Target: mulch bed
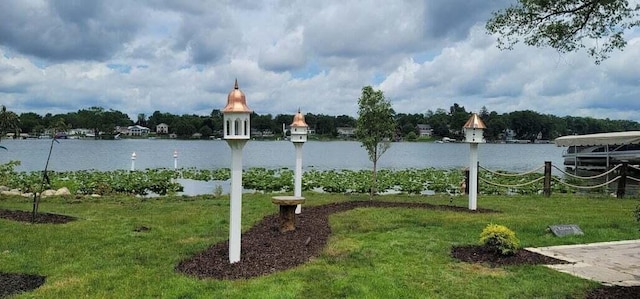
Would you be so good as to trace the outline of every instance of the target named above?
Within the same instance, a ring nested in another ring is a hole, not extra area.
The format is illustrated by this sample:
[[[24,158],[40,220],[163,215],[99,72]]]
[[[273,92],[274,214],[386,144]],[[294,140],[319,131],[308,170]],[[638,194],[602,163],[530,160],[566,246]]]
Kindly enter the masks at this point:
[[[33,223],[50,224],[62,224],[70,222],[76,220],[77,218],[69,216],[56,214],[44,213],[36,213]],[[0,209],[0,218],[21,222],[32,222],[32,213],[26,211],[12,210]]]
[[[267,216],[246,232],[242,234],[241,251],[241,260],[233,264],[229,264],[228,241],[216,244],[177,265],[176,270],[185,274],[203,278],[230,279],[243,279],[260,276],[292,268],[305,263],[322,252],[331,233],[328,220],[329,215],[335,213],[362,207],[389,207],[420,208],[446,210],[470,213],[476,213],[497,212],[492,210],[480,209],[474,212],[462,207],[429,204],[423,203],[405,203],[370,201],[355,201],[351,202],[335,203],[313,207],[303,207],[303,213],[296,216],[296,230],[280,234],[277,214]]]
[[[8,297],[8,296],[24,292],[33,290],[44,284],[45,280],[44,276],[33,275],[12,273],[4,273],[0,272],[0,298]]]
[[[498,253],[494,250],[485,246],[475,245],[465,245],[463,246],[454,246],[451,251],[451,256],[465,262],[478,263],[484,263],[494,267],[510,265],[527,265],[550,264],[567,264],[568,262],[550,257],[540,254],[522,249],[517,251],[515,254],[506,256]]]
[[[247,279],[289,269],[300,265],[319,255],[324,248],[331,233],[328,220],[330,214],[363,207],[391,207],[418,208],[453,211],[469,213],[489,213],[498,211],[483,209],[471,211],[466,208],[444,205],[435,205],[423,203],[405,203],[370,201],[355,201],[312,207],[305,207],[302,214],[296,216],[297,230],[283,234],[279,232],[277,214],[267,216],[253,227],[242,235],[241,262],[229,264],[228,253],[228,241],[216,244],[186,260],[179,263],[176,267],[177,271],[200,278],[232,279]],[[495,267],[506,265],[529,264],[545,264],[564,263],[562,261],[524,250],[511,257],[496,256],[494,252],[480,246],[469,245],[452,247],[452,256],[463,261],[485,263]],[[44,276],[0,272],[0,298],[36,289],[46,281]],[[640,287],[600,286],[587,294],[586,299],[607,298],[640,298]],[[38,213],[35,222],[55,224],[66,223],[77,219],[69,216],[45,213]],[[31,212],[0,210],[0,218],[23,222],[31,222]],[[150,228],[140,227],[141,232]]]

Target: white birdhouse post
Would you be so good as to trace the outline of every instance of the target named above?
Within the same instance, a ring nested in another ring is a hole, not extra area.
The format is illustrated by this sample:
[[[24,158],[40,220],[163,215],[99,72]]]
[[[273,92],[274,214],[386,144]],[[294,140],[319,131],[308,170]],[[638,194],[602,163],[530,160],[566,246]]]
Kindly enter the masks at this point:
[[[135,166],[136,154],[134,151],[131,155],[131,171],[135,171]]]
[[[297,113],[294,117],[293,122],[290,126],[291,140],[295,147],[296,155],[295,173],[294,186],[294,197],[302,197],[302,148],[303,144],[307,141],[308,127],[305,121],[304,117],[299,109]],[[295,211],[296,215],[301,213],[301,204],[298,204]]]
[[[478,115],[475,112],[464,125],[463,129],[465,136],[465,142],[470,143],[470,155],[469,178],[469,210],[477,210],[478,178],[478,144],[485,142],[483,135],[483,131],[486,127]]]
[[[178,166],[177,167],[178,163],[178,154],[177,150],[174,150],[173,154],[174,162],[174,170],[177,170]]]
[[[251,111],[247,105],[244,93],[239,89],[237,79],[236,79],[234,88],[228,95],[227,103],[222,111],[223,115],[223,133],[224,137],[231,149],[232,153],[231,173],[230,208],[229,252],[229,259],[230,263],[235,263],[240,261],[241,251],[241,221],[242,199],[242,149],[250,137],[250,117]]]

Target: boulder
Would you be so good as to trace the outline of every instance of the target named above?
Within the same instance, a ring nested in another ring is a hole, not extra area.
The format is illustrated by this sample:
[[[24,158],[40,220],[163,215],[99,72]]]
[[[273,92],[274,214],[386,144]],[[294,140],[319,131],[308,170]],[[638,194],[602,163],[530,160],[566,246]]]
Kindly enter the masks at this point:
[[[50,189],[43,191],[41,194],[42,197],[47,197],[56,195],[56,190]]]
[[[0,194],[10,196],[17,196],[21,195],[21,192],[17,191],[9,190],[11,191],[0,191]]]
[[[0,186],[0,192],[3,191],[9,191],[10,189],[8,187],[4,186]]]
[[[55,195],[60,196],[67,196],[71,195],[71,193],[67,187],[63,187],[59,189],[55,192]]]

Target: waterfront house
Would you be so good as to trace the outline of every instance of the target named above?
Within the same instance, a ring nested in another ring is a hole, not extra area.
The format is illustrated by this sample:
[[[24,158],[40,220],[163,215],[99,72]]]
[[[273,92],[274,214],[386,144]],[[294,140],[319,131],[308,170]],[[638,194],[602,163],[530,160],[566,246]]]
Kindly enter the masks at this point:
[[[337,130],[337,134],[341,137],[347,138],[354,137],[355,135],[355,128],[353,127],[337,127],[336,130]]]
[[[168,128],[169,130],[169,126],[165,123],[161,123],[157,125],[156,126],[156,133],[159,134],[167,134],[169,133]]]
[[[141,136],[146,135],[150,133],[150,129],[149,128],[138,125],[133,125],[135,126],[129,126],[127,127],[128,133],[128,135],[133,136]]]
[[[417,129],[420,137],[428,137],[432,136],[433,130],[430,125],[426,124],[417,124]]]

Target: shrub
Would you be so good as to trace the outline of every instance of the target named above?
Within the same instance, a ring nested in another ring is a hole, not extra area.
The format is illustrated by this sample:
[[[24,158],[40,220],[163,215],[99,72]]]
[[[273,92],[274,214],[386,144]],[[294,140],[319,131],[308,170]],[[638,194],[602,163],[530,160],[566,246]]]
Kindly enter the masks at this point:
[[[510,255],[515,254],[519,247],[519,241],[512,230],[504,226],[495,224],[488,224],[483,230],[480,235],[480,240],[481,244],[490,248],[503,255]]]

